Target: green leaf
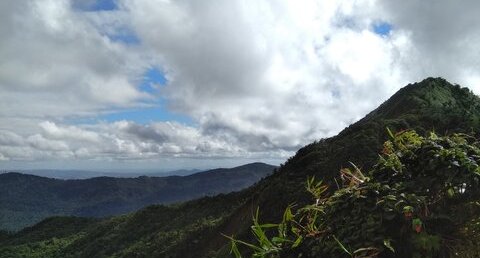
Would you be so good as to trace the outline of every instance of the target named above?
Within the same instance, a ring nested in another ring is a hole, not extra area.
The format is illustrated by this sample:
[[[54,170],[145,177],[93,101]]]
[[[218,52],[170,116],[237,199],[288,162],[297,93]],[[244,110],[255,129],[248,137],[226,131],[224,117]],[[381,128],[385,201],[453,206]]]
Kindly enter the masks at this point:
[[[449,197],[453,197],[455,194],[454,190],[452,190],[454,189],[450,187],[447,191],[447,193]]]
[[[391,139],[395,139],[395,137],[391,130],[390,131],[389,127],[386,127],[387,132],[389,136]]]
[[[289,205],[285,210],[283,218],[283,222],[287,222],[293,220],[294,218],[294,216],[291,210],[291,205]]]
[[[263,249],[259,247],[249,243],[239,240],[235,239],[232,237],[223,234],[221,235],[229,239],[233,242],[232,244],[232,248],[234,244],[238,252],[238,250],[237,245],[235,244],[239,243],[248,247],[256,251],[263,251]],[[234,252],[236,251],[232,250],[230,251],[234,251]]]
[[[275,228],[279,226],[279,224],[267,223],[265,224],[259,224],[258,226],[262,228]]]
[[[332,236],[337,243],[343,251],[350,255],[351,257],[352,255],[352,253],[346,249],[346,247],[337,239],[335,235],[332,235]]]
[[[234,254],[236,258],[242,258],[241,253],[240,253],[236,244],[236,241],[231,241],[231,249],[230,253],[232,254],[232,253]]]
[[[386,247],[391,251],[394,253],[395,253],[395,251],[391,244],[391,239],[384,239],[383,243],[385,247]]]
[[[303,237],[300,235],[295,241],[292,246],[292,248],[294,248],[300,245],[303,240]]]
[[[368,247],[364,248],[360,248],[354,251],[353,254],[356,256],[354,257],[358,257],[354,254],[362,253],[360,252],[373,251],[378,251],[378,249],[374,247]],[[363,257],[362,255],[361,257]]]

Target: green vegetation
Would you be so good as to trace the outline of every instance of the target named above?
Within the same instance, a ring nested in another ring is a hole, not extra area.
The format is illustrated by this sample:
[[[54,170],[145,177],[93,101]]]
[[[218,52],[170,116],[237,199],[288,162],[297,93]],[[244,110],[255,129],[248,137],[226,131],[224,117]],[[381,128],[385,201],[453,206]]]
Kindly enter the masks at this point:
[[[366,177],[357,167],[340,170],[341,184],[332,192],[328,192],[325,185],[312,179],[307,182],[307,191],[311,193],[315,199],[315,203],[299,208],[294,215],[289,206],[284,213],[283,220],[277,224],[259,224],[257,213],[252,229],[258,244],[255,245],[232,239],[232,251],[237,257],[241,257],[237,244],[241,244],[253,249],[255,257],[432,257],[453,257],[473,237],[478,237],[475,229],[468,231],[464,230],[479,218],[480,206],[480,146],[474,137],[456,134],[449,137],[440,137],[433,133],[424,139],[413,131],[403,131],[395,135],[391,134],[392,139],[385,143],[379,160]],[[471,258],[480,256],[478,250],[466,250]],[[279,233],[269,239],[271,229],[275,229]]]
[[[424,136],[433,131],[440,135],[452,136],[452,132],[467,133],[477,138],[480,118],[480,100],[467,89],[451,84],[440,78],[428,78],[421,82],[406,86],[370,114],[333,137],[317,141],[302,148],[275,172],[249,188],[237,193],[205,198],[171,206],[153,206],[132,214],[94,222],[72,235],[56,238],[72,242],[59,249],[64,257],[216,257],[230,257],[231,243],[224,235],[249,243],[256,243],[251,226],[252,216],[256,218],[257,226],[267,232],[265,245],[276,246],[283,240],[277,239],[279,232],[262,226],[261,222],[284,221],[288,224],[295,220],[308,224],[306,219],[300,220],[299,208],[312,206],[312,192],[320,196],[319,203],[331,217],[319,216],[311,221],[337,221],[331,228],[335,237],[328,237],[327,233],[306,237],[301,234],[301,240],[292,236],[296,234],[286,229],[284,237],[294,242],[284,242],[280,247],[290,246],[293,258],[298,253],[332,253],[348,257],[347,251],[354,255],[359,254],[358,248],[376,248],[384,256],[392,255],[389,245],[398,257],[402,257],[403,246],[416,250],[423,248],[437,252],[437,244],[440,240],[439,258],[443,253],[444,244],[460,255],[456,257],[478,257],[479,219],[468,214],[479,214],[478,206],[475,201],[449,206],[444,215],[459,214],[465,217],[455,218],[453,222],[437,214],[436,210],[444,206],[431,205],[433,217],[421,217],[422,207],[408,196],[406,203],[394,208],[393,220],[399,219],[399,225],[404,225],[406,234],[418,237],[417,241],[402,243],[397,240],[395,228],[382,227],[388,220],[377,220],[376,214],[380,214],[394,202],[385,197],[390,193],[398,199],[399,190],[383,189],[383,186],[393,184],[384,177],[390,169],[385,169],[383,173],[378,166],[378,153],[384,149],[383,143],[390,138],[385,132],[386,127],[397,132],[410,128]],[[332,212],[348,212],[334,202],[338,204],[345,203],[357,209],[354,199],[359,202],[357,214],[372,208],[371,215],[358,220],[346,221],[341,218],[352,215]],[[363,193],[355,195],[359,186],[354,183],[350,186],[348,177],[363,177],[364,183],[369,187],[366,194],[373,198],[362,198]],[[419,197],[425,196],[423,188],[415,190],[406,182],[404,191]],[[446,195],[453,192],[452,199],[444,198],[447,203],[453,202],[465,195],[458,195],[454,186]],[[238,244],[238,251],[245,256],[249,256],[253,249]],[[310,181],[309,191],[305,191],[305,178],[321,179],[322,184],[317,185],[318,181]],[[373,232],[356,230],[358,224],[370,229],[369,223],[382,226],[372,226]],[[417,218],[421,220],[421,232],[415,233],[419,221],[413,222]],[[23,238],[18,234],[6,235],[8,239]],[[386,199],[383,204],[376,205],[376,197]],[[406,223],[405,216],[412,216],[412,224]],[[378,174],[367,173],[369,168],[378,170]],[[322,228],[315,222],[309,230]],[[333,202],[328,205],[321,203],[326,198]],[[355,228],[356,235],[350,233],[346,228]],[[406,167],[410,166],[407,160],[399,159]],[[21,248],[16,244],[10,244],[9,249]],[[317,243],[327,243],[328,250]],[[291,214],[283,211],[294,203],[290,208]],[[467,144],[476,146],[468,137]],[[261,210],[256,217],[257,206]],[[0,246],[7,246],[3,240]],[[356,103],[344,103],[352,106]],[[327,186],[323,192],[321,186]],[[369,238],[372,234],[378,238]],[[4,249],[0,249],[0,258]],[[421,243],[417,247],[413,243]],[[422,142],[428,140],[428,135]]]
[[[30,257],[34,258],[57,257],[62,257],[62,252],[61,250],[67,246],[75,240],[75,237],[68,238],[64,238],[60,239],[54,238],[48,240],[18,245],[14,247],[4,247],[0,248],[0,253],[1,257]]]
[[[123,214],[137,210],[152,204],[167,204],[181,201],[185,201],[201,197],[241,190],[251,185],[272,172],[275,167],[267,164],[259,163],[254,163],[229,169],[215,169],[187,176],[116,178],[102,177],[83,180],[59,180],[15,173],[0,174],[0,229],[14,231],[38,222],[47,217],[54,216],[74,216],[99,217]]]
[[[239,194],[221,195],[213,197],[205,197],[194,201],[168,206],[159,205],[151,206],[132,214],[99,220],[69,217],[59,217],[46,219],[33,227],[25,229],[0,242],[0,257],[130,257],[182,257],[182,253],[188,256],[191,252],[191,246],[201,243],[205,244],[204,234],[215,234],[214,228],[239,205],[245,201]]]
[[[279,168],[277,173],[261,181],[256,188],[251,201],[244,205],[251,208],[236,216],[250,221],[257,207],[261,207],[259,221],[281,221],[283,212],[288,205],[294,203],[300,208],[311,203],[311,195],[306,191],[302,191],[306,178],[314,177],[322,180],[324,184],[329,186],[329,191],[333,191],[339,181],[338,171],[342,168],[351,167],[351,162],[361,168],[371,168],[378,160],[378,154],[383,148],[383,143],[389,138],[384,128],[389,128],[393,131],[399,131],[410,128],[422,135],[426,135],[430,131],[434,131],[440,135],[448,135],[453,132],[469,134],[478,137],[478,132],[480,117],[480,99],[466,88],[451,84],[440,78],[429,78],[417,83],[408,85],[400,90],[388,100],[361,120],[349,126],[336,136],[318,141],[310,144],[301,149],[283,165]],[[234,235],[237,239],[249,242],[255,241],[251,235],[250,225],[242,225],[235,230],[228,231],[221,228],[219,231],[230,236]],[[221,256],[226,257],[230,249],[228,242],[220,250]],[[239,219],[231,219],[233,224]]]
[[[32,227],[27,228],[15,234],[9,234],[9,236],[1,240],[0,241],[0,257],[61,257],[61,250],[80,237],[87,228],[96,226],[99,221],[95,219],[68,217],[53,217],[44,220]]]

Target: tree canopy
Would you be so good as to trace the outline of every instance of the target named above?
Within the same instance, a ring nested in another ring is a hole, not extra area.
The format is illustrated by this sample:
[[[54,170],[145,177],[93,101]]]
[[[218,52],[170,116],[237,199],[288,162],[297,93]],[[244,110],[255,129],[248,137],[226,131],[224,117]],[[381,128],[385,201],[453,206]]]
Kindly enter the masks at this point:
[[[480,148],[476,139],[466,134],[454,134],[450,136],[441,137],[432,132],[424,138],[411,129],[394,134],[389,131],[390,140],[386,141],[377,162],[368,173],[362,173],[354,164],[349,168],[341,169],[335,185],[327,185],[311,177],[307,182],[307,189],[314,197],[313,204],[298,208],[290,206],[286,209],[282,221],[277,224],[260,224],[256,215],[252,229],[258,243],[251,244],[232,238],[232,251],[237,257],[241,256],[242,245],[250,248],[254,257],[437,257],[451,257],[455,254],[464,257],[480,257],[480,249],[475,243],[480,227],[478,216],[480,209],[480,166]]]

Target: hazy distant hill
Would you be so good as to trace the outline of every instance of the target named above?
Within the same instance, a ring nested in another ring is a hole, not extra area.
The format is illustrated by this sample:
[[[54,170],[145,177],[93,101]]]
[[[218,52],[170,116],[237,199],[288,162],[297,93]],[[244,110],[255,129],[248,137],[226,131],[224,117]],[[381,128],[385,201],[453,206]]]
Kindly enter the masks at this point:
[[[33,170],[26,170],[14,171],[19,173],[44,177],[59,179],[85,179],[97,177],[107,177],[126,178],[130,178],[142,176],[158,177],[175,176],[173,175],[183,176],[190,175],[199,172],[205,171],[206,170],[194,169],[184,169],[169,171],[161,171],[148,169],[146,170],[130,170],[122,172],[108,171],[73,170],[47,169],[35,169]],[[0,174],[7,173],[11,171],[3,171],[5,172],[0,172]]]
[[[253,163],[229,169],[216,169],[185,176],[151,177],[123,178],[101,177],[82,180],[61,180],[17,173],[10,173],[0,174],[0,229],[15,230],[30,225],[50,216],[67,215],[90,217],[99,217],[120,214],[133,211],[150,204],[169,203],[184,201],[204,196],[237,191],[251,185],[272,172],[275,167],[267,164],[259,163]]]

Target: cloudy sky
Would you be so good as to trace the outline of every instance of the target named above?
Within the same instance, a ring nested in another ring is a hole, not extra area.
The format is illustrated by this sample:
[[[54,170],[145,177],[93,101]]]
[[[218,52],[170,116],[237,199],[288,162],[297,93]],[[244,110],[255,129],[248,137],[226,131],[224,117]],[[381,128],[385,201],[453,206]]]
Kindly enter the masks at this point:
[[[452,82],[470,87],[475,93],[480,93],[480,15],[480,2],[474,0],[456,1],[380,0],[336,1],[332,0],[304,1],[141,0],[1,0],[0,9],[0,169],[52,168],[81,169],[181,168],[231,166],[254,161],[262,161],[279,164],[304,145],[317,139],[334,135],[372,110],[401,87],[429,76],[441,76]]]

